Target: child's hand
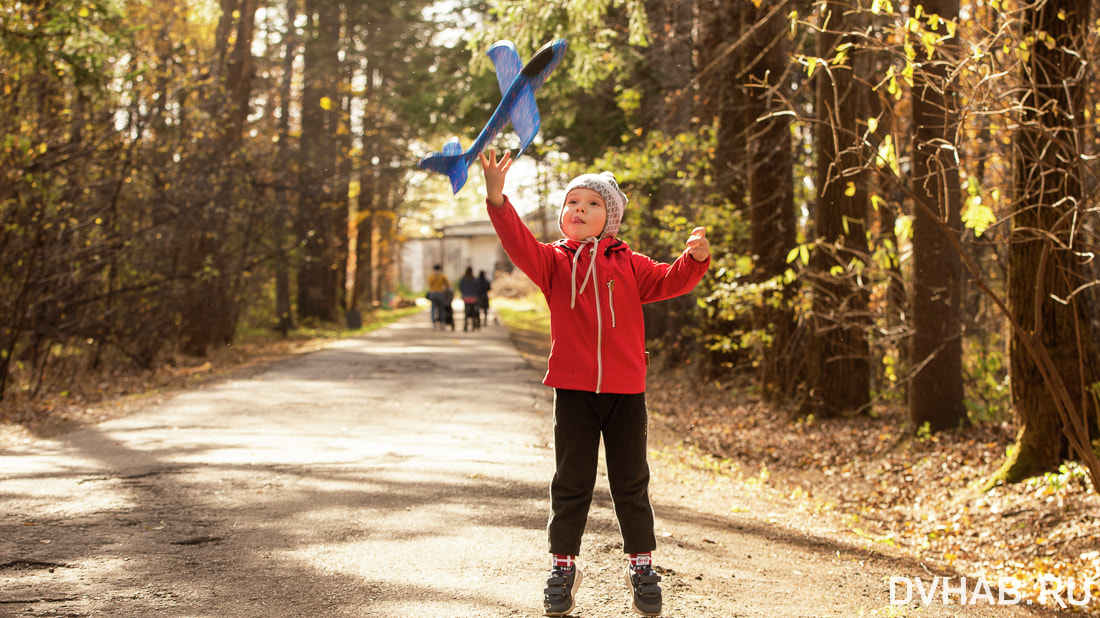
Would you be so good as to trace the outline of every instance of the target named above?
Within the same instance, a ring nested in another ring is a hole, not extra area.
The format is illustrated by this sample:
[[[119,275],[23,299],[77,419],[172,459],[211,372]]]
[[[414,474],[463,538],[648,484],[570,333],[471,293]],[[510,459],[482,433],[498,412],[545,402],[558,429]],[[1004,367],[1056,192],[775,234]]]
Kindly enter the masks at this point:
[[[511,151],[506,151],[498,162],[494,148],[486,151],[479,154],[485,180],[486,190],[488,202],[495,206],[502,206],[505,202],[503,192],[506,176],[512,164]]]
[[[696,261],[706,261],[710,254],[709,243],[706,237],[705,227],[695,227],[686,244],[687,250]]]

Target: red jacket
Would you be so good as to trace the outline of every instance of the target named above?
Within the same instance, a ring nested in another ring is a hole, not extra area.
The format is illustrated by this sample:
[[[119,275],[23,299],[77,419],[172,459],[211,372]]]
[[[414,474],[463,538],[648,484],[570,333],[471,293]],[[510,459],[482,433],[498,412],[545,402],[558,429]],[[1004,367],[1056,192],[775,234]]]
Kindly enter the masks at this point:
[[[551,351],[544,383],[549,387],[596,392],[635,394],[645,392],[646,362],[642,304],[667,299],[690,292],[708,269],[710,260],[698,262],[685,251],[673,264],[659,263],[644,255],[631,251],[627,244],[614,238],[600,239],[594,268],[592,262],[593,240],[585,243],[567,238],[548,245],[537,241],[507,199],[501,207],[487,205],[490,218],[505,251],[514,264],[530,277],[543,293],[549,306],[551,323]]]

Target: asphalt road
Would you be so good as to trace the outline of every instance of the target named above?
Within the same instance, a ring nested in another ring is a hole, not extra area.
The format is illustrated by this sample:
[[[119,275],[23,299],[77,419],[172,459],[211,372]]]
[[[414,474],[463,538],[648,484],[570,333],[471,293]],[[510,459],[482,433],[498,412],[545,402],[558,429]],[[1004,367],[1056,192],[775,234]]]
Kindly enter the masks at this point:
[[[551,392],[539,383],[541,375],[514,350],[503,327],[495,324],[475,333],[433,331],[423,313],[361,338],[347,339],[231,380],[150,402],[133,413],[61,436],[0,447],[0,616],[498,617],[539,615],[548,562],[544,541],[552,467]],[[686,465],[674,448],[654,453],[653,490],[661,545],[656,556],[665,578],[666,616],[701,618],[736,616],[906,616],[1003,616],[1054,615],[1023,606],[954,606],[935,602],[918,610],[890,605],[889,577],[932,577],[918,565],[842,539],[815,515],[770,503],[739,482]],[[616,526],[604,479],[600,482],[581,557],[585,578],[576,617],[631,616]]]

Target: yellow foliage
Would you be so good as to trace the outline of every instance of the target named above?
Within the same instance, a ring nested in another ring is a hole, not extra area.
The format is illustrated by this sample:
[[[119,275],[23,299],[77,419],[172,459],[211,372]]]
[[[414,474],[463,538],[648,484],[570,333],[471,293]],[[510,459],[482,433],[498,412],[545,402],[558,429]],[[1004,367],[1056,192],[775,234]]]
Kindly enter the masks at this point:
[[[887,167],[893,172],[895,176],[901,177],[900,164],[898,158],[896,149],[891,135],[886,135],[883,140],[878,149],[876,160],[876,164],[882,167]]]
[[[996,217],[990,207],[983,204],[980,196],[972,196],[967,199],[961,214],[962,221],[967,228],[974,230],[976,236],[980,236],[991,226],[996,223]]]
[[[889,15],[894,13],[894,8],[889,0],[873,0],[871,11],[875,14],[885,14]]]

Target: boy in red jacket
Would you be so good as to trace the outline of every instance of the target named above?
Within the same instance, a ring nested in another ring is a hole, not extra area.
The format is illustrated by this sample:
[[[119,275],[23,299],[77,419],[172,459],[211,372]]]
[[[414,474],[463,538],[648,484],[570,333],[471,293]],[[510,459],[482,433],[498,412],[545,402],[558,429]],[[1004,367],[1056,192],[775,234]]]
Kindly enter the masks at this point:
[[[582,574],[575,565],[595,485],[600,440],[603,436],[610,489],[623,541],[623,550],[631,560],[626,574],[632,590],[633,608],[644,616],[657,616],[663,607],[659,579],[652,566],[652,552],[656,547],[653,511],[648,497],[647,414],[645,399],[646,360],[642,304],[667,299],[690,292],[703,277],[711,258],[704,228],[694,228],[682,254],[670,266],[634,252],[616,237],[627,200],[610,172],[580,175],[568,184],[558,222],[565,238],[547,245],[536,240],[502,191],[512,160],[509,152],[499,159],[491,149],[479,155],[486,183],[488,214],[510,260],[537,284],[547,300],[551,318],[551,349],[544,384],[555,389],[554,414],[556,470],[551,486],[552,511],[548,525],[549,549],[554,559],[544,598],[545,616],[563,616],[571,612]]]

